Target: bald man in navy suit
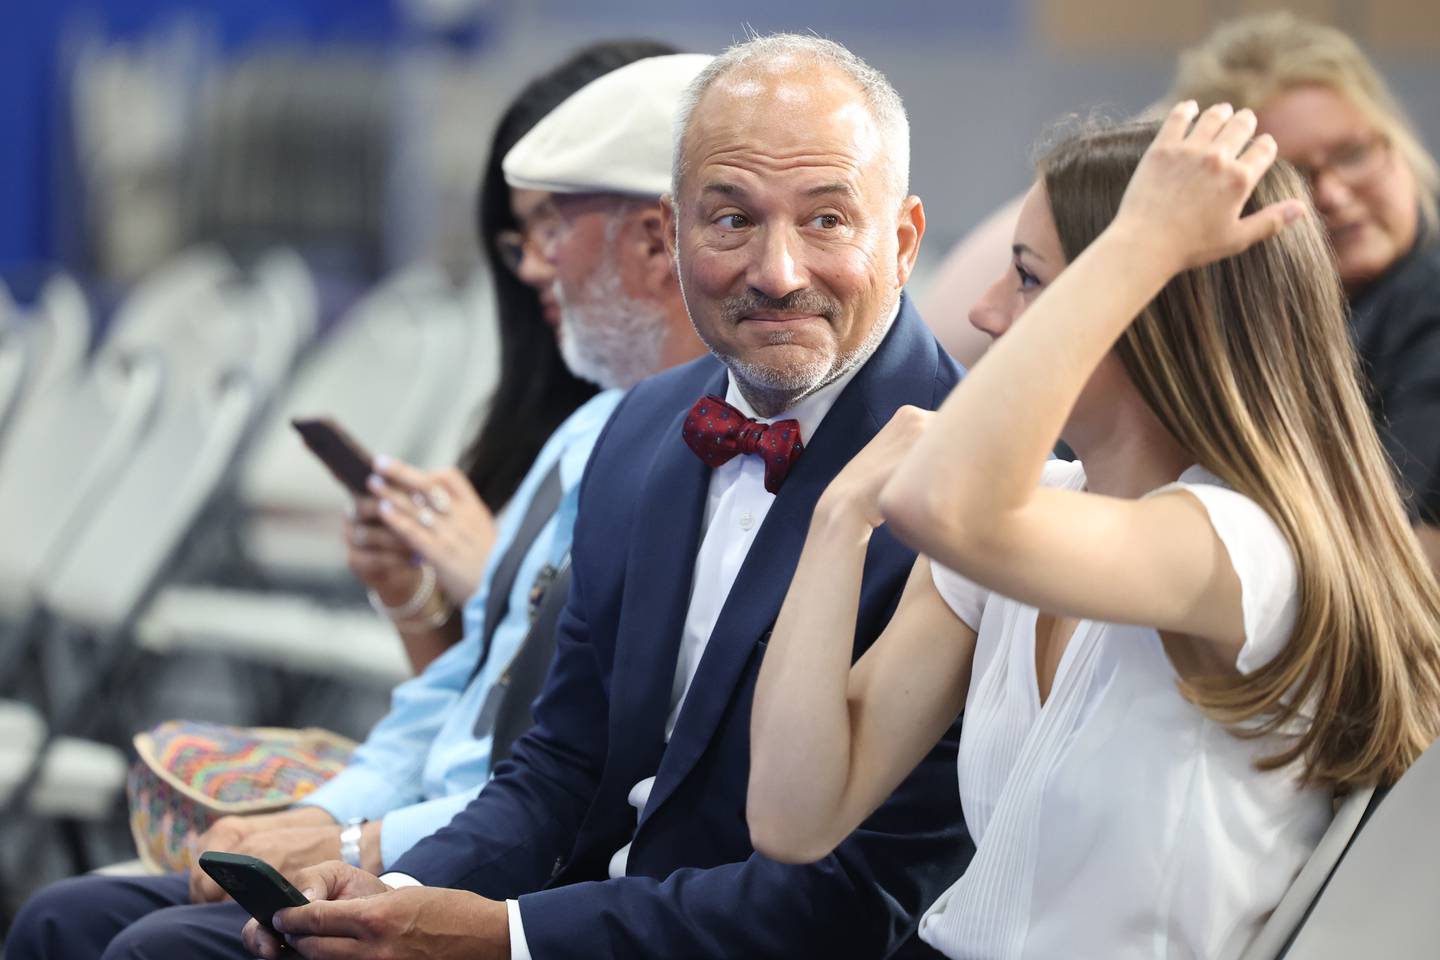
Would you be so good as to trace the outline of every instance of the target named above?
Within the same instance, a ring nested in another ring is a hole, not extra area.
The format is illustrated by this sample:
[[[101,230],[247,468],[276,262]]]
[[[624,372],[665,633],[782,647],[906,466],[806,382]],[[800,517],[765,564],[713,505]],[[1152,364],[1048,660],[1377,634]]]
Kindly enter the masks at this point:
[[[783,865],[753,852],[745,817],[751,703],[757,671],[801,549],[814,505],[827,484],[903,404],[934,409],[961,376],[903,294],[924,232],[924,209],[908,191],[908,129],[900,100],[882,77],[837,44],[811,37],[770,37],[732,47],[697,77],[682,108],[672,196],[663,200],[663,242],[674,254],[692,323],[714,355],[639,384],[621,403],[601,437],[582,483],[568,600],[558,622],[555,659],[528,730],[481,794],[448,826],[416,846],[381,879],[342,864],[323,864],[295,880],[325,901],[277,914],[279,933],[304,957],[392,955],[469,958],[746,958],[934,956],[912,936],[920,914],[964,868],[972,849],[957,814],[954,775],[957,724],[887,802],[829,856],[813,865]],[[853,654],[862,654],[890,618],[915,557],[882,529],[869,544]],[[251,921],[244,943],[259,956],[278,957],[278,936]]]

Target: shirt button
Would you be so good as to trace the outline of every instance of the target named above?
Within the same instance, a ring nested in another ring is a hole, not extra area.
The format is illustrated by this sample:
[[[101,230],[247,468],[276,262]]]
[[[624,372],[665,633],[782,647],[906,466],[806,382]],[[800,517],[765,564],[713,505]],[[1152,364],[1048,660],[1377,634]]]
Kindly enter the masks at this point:
[[[746,511],[739,516],[739,526],[744,531],[749,531],[754,525],[754,515],[750,512]]]

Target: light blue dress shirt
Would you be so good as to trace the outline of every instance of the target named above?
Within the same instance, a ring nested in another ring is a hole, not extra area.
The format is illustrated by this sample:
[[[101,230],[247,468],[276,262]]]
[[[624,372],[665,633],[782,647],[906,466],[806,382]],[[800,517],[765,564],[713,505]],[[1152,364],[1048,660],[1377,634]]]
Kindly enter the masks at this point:
[[[464,637],[417,676],[395,688],[390,710],[356,751],[350,765],[302,802],[323,808],[341,823],[354,818],[381,819],[381,859],[387,868],[420,839],[442,828],[475,797],[489,778],[492,736],[474,737],[474,725],[486,694],[517,651],[529,629],[529,594],[539,572],[547,564],[558,565],[570,549],[579,483],[593,446],[623,393],[614,389],[598,394],[569,417],[546,443],[505,511],[479,588],[464,607]],[[507,613],[495,629],[486,662],[474,681],[467,685],[481,651],[481,632],[491,580],[543,478],[558,461],[563,494],[558,511],[539,533],[520,566],[511,591]]]

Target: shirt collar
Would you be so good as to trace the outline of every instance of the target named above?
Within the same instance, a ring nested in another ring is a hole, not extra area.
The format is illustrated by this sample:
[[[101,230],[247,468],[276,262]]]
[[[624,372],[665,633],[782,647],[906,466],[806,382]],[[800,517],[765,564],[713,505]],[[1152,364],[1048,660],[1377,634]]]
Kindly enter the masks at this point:
[[[772,417],[767,418],[758,416],[738,388],[733,373],[727,373],[726,402],[737,409],[745,416],[763,423],[786,419],[798,420],[803,443],[809,444],[815,432],[844,389],[865,365],[869,357],[856,364],[834,381],[802,399],[792,407]],[[886,329],[892,325],[900,310],[900,298],[898,296],[885,325]]]

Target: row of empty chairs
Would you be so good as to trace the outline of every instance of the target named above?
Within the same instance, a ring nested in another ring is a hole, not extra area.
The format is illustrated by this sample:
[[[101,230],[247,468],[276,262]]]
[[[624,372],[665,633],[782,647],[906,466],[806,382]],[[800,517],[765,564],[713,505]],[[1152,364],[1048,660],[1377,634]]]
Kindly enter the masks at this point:
[[[99,344],[84,292],[64,274],[51,278],[29,311],[0,296],[0,531],[0,749],[0,799],[9,814],[92,820],[111,814],[127,768],[122,746],[132,732],[110,708],[111,694],[140,682],[132,669],[140,658],[204,651],[346,683],[391,685],[409,672],[390,627],[363,606],[336,604],[348,580],[339,528],[346,496],[304,450],[287,423],[295,413],[332,414],[375,448],[433,467],[453,460],[496,376],[497,336],[483,286],[458,289],[436,272],[416,268],[379,285],[320,339],[317,289],[303,260],[275,250],[242,270],[217,248],[191,249],[137,286],[119,308]]]

